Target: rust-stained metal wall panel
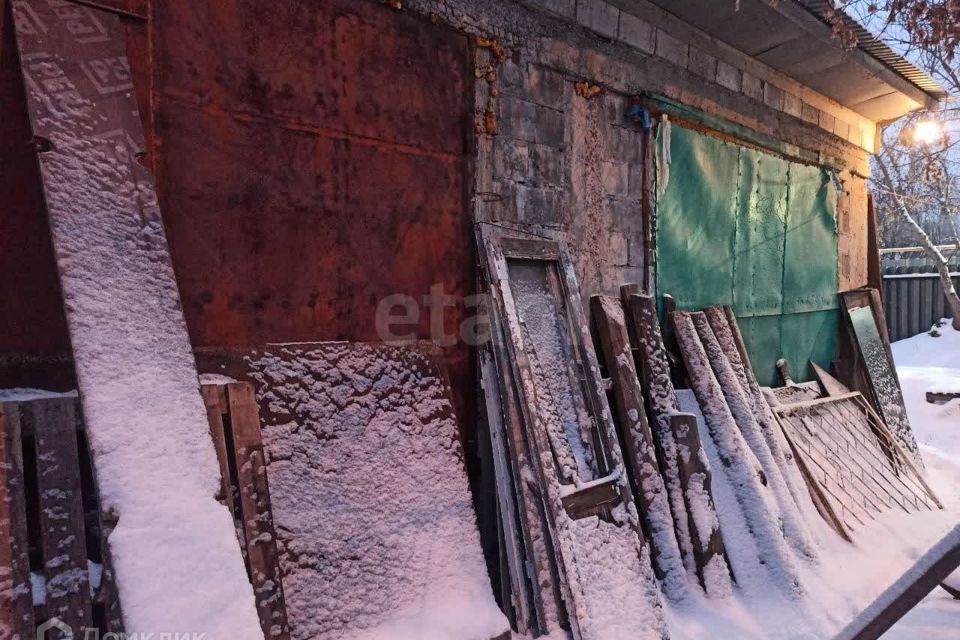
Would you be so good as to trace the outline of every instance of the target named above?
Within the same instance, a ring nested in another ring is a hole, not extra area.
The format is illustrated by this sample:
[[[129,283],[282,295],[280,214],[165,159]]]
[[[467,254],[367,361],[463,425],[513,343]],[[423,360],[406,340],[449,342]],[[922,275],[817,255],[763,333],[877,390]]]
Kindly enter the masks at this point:
[[[8,2],[0,0],[0,300],[4,306],[0,318],[0,386],[42,386],[50,388],[67,388],[72,382],[68,366],[50,366],[69,355],[70,346],[59,283],[47,226],[40,177],[32,137]]]
[[[466,36],[369,2],[276,3],[265,0],[155,2],[152,19],[153,149],[161,203],[192,342],[197,347],[250,345],[273,341],[330,340],[379,340],[374,318],[378,302],[393,293],[414,296],[420,308],[418,323],[399,332],[430,338],[430,311],[422,301],[436,283],[450,296],[468,295],[474,286],[472,237],[465,203],[464,168],[470,57]],[[465,389],[471,373],[469,349],[459,341],[447,352],[456,390]],[[445,333],[454,337],[464,316],[463,304],[445,313]]]

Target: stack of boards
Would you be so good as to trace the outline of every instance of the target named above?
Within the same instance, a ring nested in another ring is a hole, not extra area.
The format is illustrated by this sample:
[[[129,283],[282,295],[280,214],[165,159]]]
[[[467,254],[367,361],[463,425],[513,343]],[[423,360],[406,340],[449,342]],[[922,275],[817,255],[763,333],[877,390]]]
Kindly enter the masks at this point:
[[[821,369],[826,387],[838,397],[823,398],[818,382],[765,390],[758,385],[732,308],[714,307],[694,312],[672,311],[662,331],[654,298],[627,284],[619,299],[600,295],[590,301],[593,331],[588,328],[573,269],[562,241],[483,223],[477,229],[483,275],[489,291],[490,342],[480,352],[481,376],[497,486],[504,597],[514,628],[534,637],[564,629],[578,640],[624,637],[667,639],[664,602],[682,602],[697,588],[708,598],[728,598],[745,561],[734,532],[723,532],[711,490],[712,473],[723,473],[730,482],[759,563],[777,588],[791,598],[804,595],[797,562],[816,560],[816,547],[808,516],[816,510],[847,539],[853,528],[886,509],[920,510],[940,508],[909,454],[859,392],[851,392]],[[681,411],[674,380],[688,381],[706,429],[700,434],[697,416]]]

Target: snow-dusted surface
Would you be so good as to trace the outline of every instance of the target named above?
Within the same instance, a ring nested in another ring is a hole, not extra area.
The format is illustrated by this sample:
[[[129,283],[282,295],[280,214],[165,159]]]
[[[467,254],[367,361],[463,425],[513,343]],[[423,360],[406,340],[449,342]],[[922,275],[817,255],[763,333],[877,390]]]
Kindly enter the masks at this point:
[[[908,514],[890,511],[854,534],[853,544],[844,542],[815,512],[806,517],[817,546],[816,561],[796,555],[796,566],[805,590],[802,599],[790,599],[770,587],[766,569],[758,562],[756,547],[735,497],[734,490],[705,427],[692,391],[678,391],[682,409],[697,413],[706,450],[714,469],[713,487],[731,567],[739,582],[733,597],[715,602],[699,596],[683,606],[668,602],[666,607],[673,640],[701,640],[705,638],[735,638],[739,640],[829,640],[895,581],[960,521],[960,400],[941,406],[926,404],[924,395],[927,390],[950,390],[960,386],[960,334],[944,326],[941,339],[923,335],[894,344],[893,348],[910,418],[926,464],[928,479],[947,509],[943,511]],[[960,603],[938,588],[884,636],[885,640],[960,640]]]
[[[75,42],[75,28],[88,28],[88,23],[61,20],[53,3],[26,2],[45,28],[35,29],[18,13],[17,40],[23,63],[33,133],[50,141],[49,150],[39,155],[50,228],[63,295],[78,383],[103,506],[120,518],[109,539],[127,633],[205,633],[208,640],[241,640],[262,638],[250,585],[229,512],[215,499],[220,476],[151,175],[136,159],[135,153],[144,148],[142,131],[132,88],[103,92],[92,86],[83,67],[86,60],[126,60],[126,32],[115,15],[98,13],[99,37]]]
[[[954,400],[944,406],[927,403],[924,397],[927,391],[941,392],[960,391],[960,333],[951,329],[948,323],[939,329],[941,337],[932,337],[926,333],[894,343],[892,348],[911,424],[931,480],[942,501],[960,504],[960,400]],[[883,640],[911,640],[933,638],[940,640],[960,640],[960,601],[938,588],[887,633]],[[960,587],[960,570],[951,576],[951,585]]]
[[[278,538],[285,599],[293,640],[488,640],[507,630],[507,622],[495,603],[484,562],[448,389],[427,357],[408,348],[328,343],[315,345],[277,345],[252,360],[251,367],[260,400],[274,523]]]

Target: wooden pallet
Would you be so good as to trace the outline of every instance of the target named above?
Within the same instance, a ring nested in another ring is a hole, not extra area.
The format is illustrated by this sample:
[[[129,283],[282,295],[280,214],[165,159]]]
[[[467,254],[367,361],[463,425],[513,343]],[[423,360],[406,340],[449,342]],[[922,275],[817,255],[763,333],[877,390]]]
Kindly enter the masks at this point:
[[[101,510],[78,398],[71,396],[54,397],[0,403],[0,542],[0,638],[28,640],[36,637],[36,627],[56,617],[78,638],[88,629],[117,633],[122,631],[121,610],[106,541],[116,521]]]
[[[254,593],[262,630],[266,639],[287,640],[290,636],[282,585],[260,426],[260,420],[253,385],[245,381],[223,384],[203,384],[201,388],[208,415],[211,433],[221,469],[222,487],[221,501],[231,510],[237,527],[237,533]]]

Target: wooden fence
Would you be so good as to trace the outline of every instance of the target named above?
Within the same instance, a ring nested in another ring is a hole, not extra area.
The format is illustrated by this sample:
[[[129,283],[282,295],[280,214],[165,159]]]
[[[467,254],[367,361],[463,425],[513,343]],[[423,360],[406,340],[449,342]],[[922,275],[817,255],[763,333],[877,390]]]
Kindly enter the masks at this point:
[[[886,317],[891,341],[900,340],[927,331],[940,319],[950,314],[938,275],[934,273],[903,273],[883,275],[883,295]],[[960,273],[953,273],[953,280],[956,287],[960,290]]]

